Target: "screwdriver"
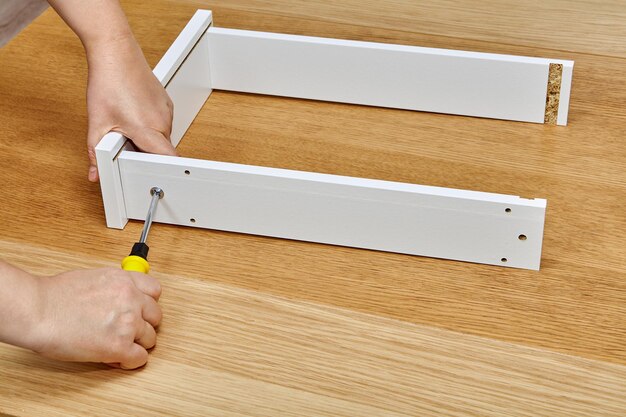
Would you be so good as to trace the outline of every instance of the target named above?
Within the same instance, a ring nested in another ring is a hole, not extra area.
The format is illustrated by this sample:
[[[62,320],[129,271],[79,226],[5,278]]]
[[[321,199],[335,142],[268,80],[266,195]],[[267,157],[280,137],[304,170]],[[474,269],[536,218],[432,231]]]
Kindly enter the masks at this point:
[[[158,187],[153,187],[150,191],[152,198],[141,235],[139,241],[133,245],[130,255],[123,259],[121,265],[123,270],[129,271],[140,272],[146,274],[150,271],[150,267],[147,259],[149,248],[146,242],[156,210],[159,200],[163,198],[164,194],[163,190]]]

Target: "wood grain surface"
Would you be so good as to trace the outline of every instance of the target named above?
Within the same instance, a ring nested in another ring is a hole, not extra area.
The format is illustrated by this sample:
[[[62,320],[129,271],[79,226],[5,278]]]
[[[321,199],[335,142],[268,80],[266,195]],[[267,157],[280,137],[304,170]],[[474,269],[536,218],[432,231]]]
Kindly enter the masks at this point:
[[[626,145],[626,82],[626,17],[622,2],[439,2],[427,5],[408,1],[270,1],[130,0],[122,2],[150,64],[155,64],[197,8],[213,9],[216,26],[576,60],[568,127],[559,127],[220,92],[214,93],[179,147],[184,156],[546,198],[548,207],[541,272],[534,272],[156,224],[151,235],[151,264],[165,288],[162,300],[165,316],[158,344],[146,369],[128,373],[95,366],[52,362],[12,347],[0,346],[0,412],[12,416],[61,415],[441,415],[599,416],[626,414]],[[35,273],[50,274],[73,268],[118,264],[140,233],[141,224],[133,222],[123,231],[106,229],[98,186],[86,182],[86,67],[81,44],[50,10],[0,51],[0,193],[0,256]]]

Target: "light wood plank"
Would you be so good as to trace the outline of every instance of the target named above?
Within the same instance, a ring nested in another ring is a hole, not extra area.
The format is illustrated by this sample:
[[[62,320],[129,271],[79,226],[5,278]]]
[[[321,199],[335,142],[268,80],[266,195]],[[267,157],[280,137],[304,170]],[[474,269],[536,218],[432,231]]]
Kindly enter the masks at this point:
[[[581,52],[626,58],[626,47],[622,41],[626,36],[626,8],[621,0],[597,1],[577,1],[559,0],[547,2],[539,0],[531,0],[521,4],[513,0],[491,0],[474,3],[459,2],[454,0],[439,1],[434,4],[399,0],[386,1],[360,0],[346,0],[339,3],[332,0],[241,0],[224,6],[248,14],[269,13],[292,18],[299,18],[330,23],[377,27],[382,29],[425,34],[448,38],[458,38],[490,42],[496,39],[503,44],[556,51]],[[248,25],[257,25],[261,23],[246,18]],[[207,2],[195,2],[195,4],[207,4]],[[178,0],[168,0],[172,4]],[[218,25],[223,26],[218,19]]]
[[[201,232],[164,226],[152,233],[152,265],[158,270],[179,272],[208,281],[228,283],[291,298],[296,298],[553,349],[626,364],[622,327],[626,300],[625,275],[626,219],[621,215],[626,194],[626,143],[621,140],[625,116],[619,97],[626,95],[626,85],[618,84],[604,96],[596,93],[611,75],[624,73],[623,60],[576,54],[581,83],[575,82],[570,126],[563,130],[533,125],[319,103],[222,93],[212,97],[180,148],[185,156],[485,191],[544,196],[550,200],[541,273],[504,273],[491,268],[338,248],[221,233]],[[53,13],[48,12],[26,30],[20,42],[0,50],[0,59],[7,70],[0,76],[2,136],[0,158],[4,193],[11,196],[9,208],[1,212],[4,236],[84,254],[94,253],[116,263],[140,233],[141,225],[131,224],[122,232],[105,229],[99,187],[85,182],[85,104],[86,69],[80,43]],[[196,9],[196,4],[184,3],[168,11],[170,18],[166,24],[139,0],[128,9],[137,33],[153,64],[160,58]],[[259,21],[271,30],[295,28],[321,36],[366,35],[359,27],[324,25],[268,15],[241,15],[219,13],[232,21]],[[407,41],[413,34],[367,29],[369,40]],[[56,178],[65,186],[50,194],[49,179]],[[31,81],[43,76],[55,78],[53,83],[37,84]],[[541,56],[541,50],[517,50],[510,52]],[[45,44],[49,54],[26,53]],[[510,47],[491,43],[491,48],[499,52]],[[189,246],[204,252],[199,260]],[[478,49],[468,42],[461,49]]]
[[[487,416],[617,416],[626,413],[626,367],[608,364],[423,326],[419,326],[351,311],[280,298],[234,287],[208,283],[181,276],[156,273],[165,288],[161,300],[165,318],[160,328],[159,343],[145,369],[127,376],[124,371],[90,370],[90,366],[65,364],[45,360],[15,348],[0,346],[0,380],[13,377],[21,381],[19,385],[0,385],[0,409],[17,415],[64,414],[122,415],[148,413],[155,415],[387,415],[460,416],[469,414]],[[106,264],[94,258],[76,259],[74,255],[0,240],[0,252],[9,260],[34,272],[48,274],[62,271],[66,266],[87,267]],[[39,255],[37,260],[29,256],[34,251]],[[117,378],[125,378],[124,385],[117,383]],[[58,382],[58,374],[66,375]]]
[[[465,340],[459,332],[512,342],[543,357],[547,349],[593,360],[584,364],[603,362],[592,373],[595,377],[626,365],[624,321],[626,301],[626,220],[622,211],[626,199],[625,84],[613,81],[626,78],[624,59],[602,56],[608,45],[618,45],[625,20],[601,10],[618,5],[580,2],[571,6],[589,11],[580,21],[563,17],[576,36],[569,40],[576,52],[563,52],[562,58],[576,60],[569,126],[565,128],[293,100],[215,92],[180,147],[185,156],[494,192],[544,196],[549,199],[542,271],[537,273],[387,254],[249,236],[156,225],[150,236],[152,268],[169,276],[166,292],[188,295],[175,287],[175,281],[191,285],[203,315],[216,288],[250,291],[266,303],[266,296],[323,309],[376,317],[453,331],[445,338]],[[85,106],[86,68],[81,44],[53,12],[47,12],[0,51],[0,175],[2,240],[18,242],[20,250],[52,249],[38,261],[58,270],[79,266],[75,261],[85,256],[90,265],[118,263],[139,235],[142,226],[134,221],[123,231],[105,229],[99,186],[86,182],[86,113]],[[259,3],[256,11],[241,11],[239,2],[187,0],[123,1],[137,36],[152,66],[157,62],[198,7],[214,9],[217,26],[532,56],[555,56],[555,50],[506,43],[509,31],[496,29],[502,19],[529,32],[529,39],[544,36],[529,17],[538,3],[518,3],[506,14],[457,25],[453,38],[431,34],[464,15],[480,5],[464,3],[452,7],[444,20],[396,28],[334,22],[332,12],[345,4],[314,3],[325,10],[324,20],[310,19],[300,8],[271,12],[269,2]],[[15,397],[41,408],[41,414],[51,415],[54,408],[36,400],[49,391],[70,407],[80,406],[72,400],[88,391],[96,413],[116,407],[116,394],[149,395],[151,385],[172,384],[189,369],[183,360],[202,358],[206,350],[190,351],[167,333],[180,325],[164,326],[152,365],[164,364],[160,372],[144,377],[149,382],[88,366],[53,364],[26,353],[11,352],[0,368],[21,366],[23,374],[46,375],[44,384],[20,386],[20,379],[0,377],[0,389],[14,389]],[[237,388],[211,391],[192,398],[172,385],[164,396],[191,415],[219,395],[228,397],[219,410],[223,415],[236,396],[241,402],[266,390],[262,375],[278,375],[269,366]],[[167,306],[166,319],[173,313],[194,330],[205,330],[194,310],[175,298]],[[350,379],[330,378],[317,383],[357,397],[373,392]],[[397,12],[415,3],[387,1],[363,7],[388,7],[386,25],[400,23],[405,16]],[[316,379],[308,361],[301,366],[306,383],[293,379],[285,396],[307,391]],[[461,401],[477,382],[470,379],[444,390]],[[565,409],[575,409],[600,391],[579,389]],[[329,337],[317,352],[327,358],[344,358]],[[248,364],[233,360],[234,351],[225,363],[233,376]],[[583,53],[590,32],[604,39],[589,53]],[[516,402],[507,414],[533,414],[529,406]],[[473,400],[485,409],[494,397],[480,392]],[[431,399],[419,397],[410,404],[427,410]],[[60,393],[54,387],[67,379],[75,389]],[[610,415],[621,403],[609,400],[604,414]],[[329,407],[340,407],[324,394],[318,394]],[[431,361],[432,375],[446,365]],[[381,360],[371,355],[371,366],[389,363]],[[610,32],[602,24],[602,18],[614,23]],[[57,252],[72,256],[73,260],[57,259]],[[321,398],[298,396],[299,403]],[[482,29],[484,36],[478,40],[470,35]],[[409,390],[395,393],[399,399],[410,395]],[[272,333],[276,344],[283,346],[284,340]],[[529,392],[518,388],[517,394],[521,399]],[[141,402],[143,414],[153,411]],[[305,339],[293,339],[294,344],[307,344]],[[194,372],[193,385],[203,379]],[[553,366],[550,374],[561,375]]]

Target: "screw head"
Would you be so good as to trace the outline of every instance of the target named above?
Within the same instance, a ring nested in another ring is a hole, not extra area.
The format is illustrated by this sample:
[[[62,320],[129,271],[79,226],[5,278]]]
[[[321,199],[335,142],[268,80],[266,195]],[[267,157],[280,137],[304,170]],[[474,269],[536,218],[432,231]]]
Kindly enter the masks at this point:
[[[158,198],[161,199],[164,197],[164,191],[159,187],[152,187],[150,191],[151,196],[155,196],[153,195],[156,194],[160,197]]]

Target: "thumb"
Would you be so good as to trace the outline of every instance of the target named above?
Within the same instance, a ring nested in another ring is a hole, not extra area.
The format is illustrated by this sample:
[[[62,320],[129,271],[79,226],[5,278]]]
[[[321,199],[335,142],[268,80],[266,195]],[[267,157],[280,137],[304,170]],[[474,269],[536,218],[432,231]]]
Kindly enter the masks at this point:
[[[99,178],[97,167],[97,162],[95,148],[106,132],[101,134],[95,130],[91,129],[88,131],[87,146],[87,150],[89,162],[89,166],[88,177],[89,181],[93,182],[97,182]]]
[[[145,128],[140,130],[128,132],[127,137],[132,140],[135,145],[142,151],[152,153],[164,155],[177,156],[178,154],[171,142],[164,134],[159,131],[149,128]]]

